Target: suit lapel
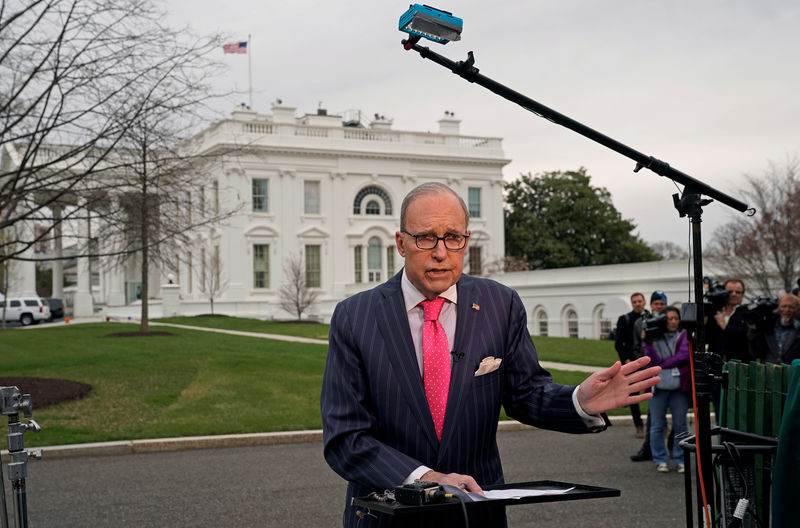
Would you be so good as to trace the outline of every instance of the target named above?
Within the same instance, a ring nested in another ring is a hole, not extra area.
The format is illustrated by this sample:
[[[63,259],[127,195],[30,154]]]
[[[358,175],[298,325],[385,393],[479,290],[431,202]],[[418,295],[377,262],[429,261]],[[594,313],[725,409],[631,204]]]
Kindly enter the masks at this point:
[[[474,301],[472,283],[469,278],[462,275],[462,279],[457,283],[458,295],[456,329],[454,340],[451,349],[456,352],[458,360],[452,363],[451,380],[441,445],[442,449],[439,455],[441,459],[451,442],[449,441],[456,427],[457,413],[463,408],[462,401],[471,385],[474,375],[473,367],[475,362],[470,353],[471,351],[465,348],[467,343],[472,341],[468,338],[468,333],[474,329],[475,322],[474,317],[476,311],[471,308]]]
[[[401,272],[386,283],[382,290],[384,297],[383,302],[379,303],[376,309],[377,328],[384,338],[389,354],[389,359],[402,385],[402,393],[407,396],[407,401],[427,440],[437,449],[439,444],[426,398],[412,339],[400,283]]]

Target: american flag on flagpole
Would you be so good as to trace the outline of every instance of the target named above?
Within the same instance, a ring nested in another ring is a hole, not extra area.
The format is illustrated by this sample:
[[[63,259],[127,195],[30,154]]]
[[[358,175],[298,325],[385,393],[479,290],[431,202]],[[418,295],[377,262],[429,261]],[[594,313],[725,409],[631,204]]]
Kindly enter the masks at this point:
[[[247,44],[246,40],[241,42],[231,43],[223,45],[223,50],[224,54],[247,54]]]

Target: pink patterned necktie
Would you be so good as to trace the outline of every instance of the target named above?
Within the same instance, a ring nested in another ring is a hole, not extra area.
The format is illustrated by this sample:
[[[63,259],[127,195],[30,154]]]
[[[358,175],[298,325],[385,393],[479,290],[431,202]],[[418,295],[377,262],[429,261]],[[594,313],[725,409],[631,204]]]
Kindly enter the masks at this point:
[[[447,403],[451,374],[450,353],[446,334],[438,318],[446,299],[440,297],[433,300],[420,302],[424,312],[423,334],[422,338],[423,360],[423,373],[425,393],[428,401],[435,428],[437,438],[441,441],[444,420]]]

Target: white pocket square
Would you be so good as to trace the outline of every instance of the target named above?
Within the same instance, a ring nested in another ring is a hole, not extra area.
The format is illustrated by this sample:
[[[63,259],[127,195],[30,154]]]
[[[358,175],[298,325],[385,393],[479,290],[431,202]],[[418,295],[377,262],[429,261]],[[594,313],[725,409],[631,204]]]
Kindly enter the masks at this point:
[[[481,376],[492,372],[498,369],[502,361],[501,359],[495,358],[490,356],[484,358],[479,365],[478,369],[474,374],[474,376]]]

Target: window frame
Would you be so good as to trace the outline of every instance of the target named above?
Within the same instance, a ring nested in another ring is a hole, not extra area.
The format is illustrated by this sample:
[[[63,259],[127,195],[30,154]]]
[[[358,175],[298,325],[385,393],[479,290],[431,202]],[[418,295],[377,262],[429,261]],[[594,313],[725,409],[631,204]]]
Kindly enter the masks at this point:
[[[251,209],[253,213],[269,213],[269,179],[265,178],[253,178],[251,184]],[[257,185],[260,185],[263,184],[263,194],[257,193]],[[256,208],[257,200],[263,200],[263,208]]]
[[[322,255],[322,246],[319,244],[306,244],[304,247],[305,274],[306,288],[322,288],[322,265],[321,261]],[[316,249],[315,262],[313,262],[309,257],[309,249],[312,248]],[[312,263],[315,263],[317,267],[312,269]]]
[[[270,244],[256,243],[252,243],[252,250],[253,254],[252,263],[253,272],[252,279],[252,288],[258,290],[266,290],[270,288],[270,258],[269,254],[270,248]],[[263,270],[259,269],[256,267],[258,252],[262,250],[256,248],[263,248],[263,258],[265,266]],[[258,285],[258,278],[257,273],[264,273],[264,284],[261,286]]]

